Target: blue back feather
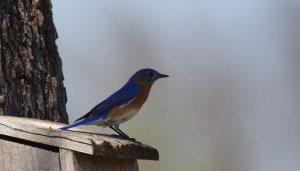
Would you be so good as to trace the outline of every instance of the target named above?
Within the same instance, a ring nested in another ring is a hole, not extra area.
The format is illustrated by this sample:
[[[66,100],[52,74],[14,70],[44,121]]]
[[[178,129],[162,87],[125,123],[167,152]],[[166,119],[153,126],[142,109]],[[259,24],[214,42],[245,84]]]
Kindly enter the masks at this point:
[[[95,107],[87,114],[78,121],[70,125],[64,127],[59,129],[65,130],[78,126],[82,125],[87,124],[90,122],[101,119],[105,119],[108,115],[110,110],[115,107],[121,105],[125,104],[133,100],[140,91],[140,87],[131,80],[129,80],[124,86],[101,103]]]
[[[92,115],[96,115],[100,114],[105,111],[107,111],[107,112],[113,108],[114,107],[128,103],[130,101],[136,97],[136,96],[140,91],[140,87],[131,81],[129,81],[119,90],[110,96],[100,105],[96,108],[94,110],[92,113]]]

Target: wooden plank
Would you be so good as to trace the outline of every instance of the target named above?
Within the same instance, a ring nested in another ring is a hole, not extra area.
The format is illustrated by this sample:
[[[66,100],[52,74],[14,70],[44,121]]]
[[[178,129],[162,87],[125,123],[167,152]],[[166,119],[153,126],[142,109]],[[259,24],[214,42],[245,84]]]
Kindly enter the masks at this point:
[[[113,158],[97,156],[93,156],[64,149],[60,149],[60,156],[61,170],[66,171],[87,171],[85,170],[92,171],[120,171],[118,170],[127,171],[138,171],[138,164],[136,159],[125,159]]]
[[[110,157],[114,157],[135,159],[139,159],[158,160],[158,151],[150,146],[135,142],[118,138],[108,135],[98,134],[89,130],[77,128],[72,129],[72,131],[64,131],[57,129],[66,125],[64,124],[48,121],[26,118],[6,116],[0,116],[0,135],[4,135],[22,139],[34,142],[40,143],[57,147],[76,151],[92,155],[96,155]]]
[[[137,160],[135,159],[127,159],[113,158],[98,156],[93,156],[81,153],[75,152],[75,156],[77,161],[79,170],[77,171],[121,171],[119,170],[126,171],[138,171],[138,167]]]
[[[1,139],[0,140],[0,164],[1,168],[0,170],[7,171],[60,171],[60,166],[59,155],[58,151],[53,151],[24,144],[12,141]]]
[[[77,164],[77,160],[76,159],[73,151],[65,149],[61,149],[59,150],[60,156],[61,170],[64,171],[74,171],[78,168],[76,168]]]
[[[59,127],[56,123],[48,121],[43,121],[35,119],[24,118],[4,116],[0,116],[0,134],[17,138],[49,145],[70,149],[77,151],[79,151],[90,154],[93,154],[93,148],[92,150],[90,140],[86,137],[81,137],[77,135],[68,135],[70,133],[51,128],[53,126],[57,128]]]

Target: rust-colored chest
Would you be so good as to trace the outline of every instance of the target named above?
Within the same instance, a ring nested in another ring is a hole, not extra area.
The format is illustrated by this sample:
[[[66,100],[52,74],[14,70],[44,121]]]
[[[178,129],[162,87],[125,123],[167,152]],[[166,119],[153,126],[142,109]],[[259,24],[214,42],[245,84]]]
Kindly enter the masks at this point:
[[[110,113],[108,118],[110,119],[117,120],[122,123],[132,118],[140,109],[147,99],[151,88],[151,85],[149,85],[141,83],[137,83],[141,89],[140,91],[134,99],[128,103],[116,108],[114,108],[108,113]]]

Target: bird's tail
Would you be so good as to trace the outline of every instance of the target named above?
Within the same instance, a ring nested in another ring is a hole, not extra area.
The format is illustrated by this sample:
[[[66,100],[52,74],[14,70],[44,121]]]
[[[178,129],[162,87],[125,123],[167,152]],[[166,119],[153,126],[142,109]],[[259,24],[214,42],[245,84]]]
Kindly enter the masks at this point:
[[[67,130],[74,127],[81,125],[79,122],[76,122],[70,125],[68,125],[64,127],[58,129],[64,130]]]
[[[98,118],[92,117],[88,118],[85,118],[73,123],[73,124],[68,125],[64,127],[58,129],[65,130],[67,130],[71,128],[76,127],[78,126],[87,124],[95,120],[96,119]]]

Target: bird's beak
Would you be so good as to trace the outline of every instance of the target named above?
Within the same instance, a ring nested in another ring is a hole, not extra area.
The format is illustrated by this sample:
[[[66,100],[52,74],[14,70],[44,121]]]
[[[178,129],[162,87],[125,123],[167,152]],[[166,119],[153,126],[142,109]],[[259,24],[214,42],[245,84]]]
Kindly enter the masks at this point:
[[[165,78],[170,76],[164,74],[160,74],[159,73],[158,78]]]

